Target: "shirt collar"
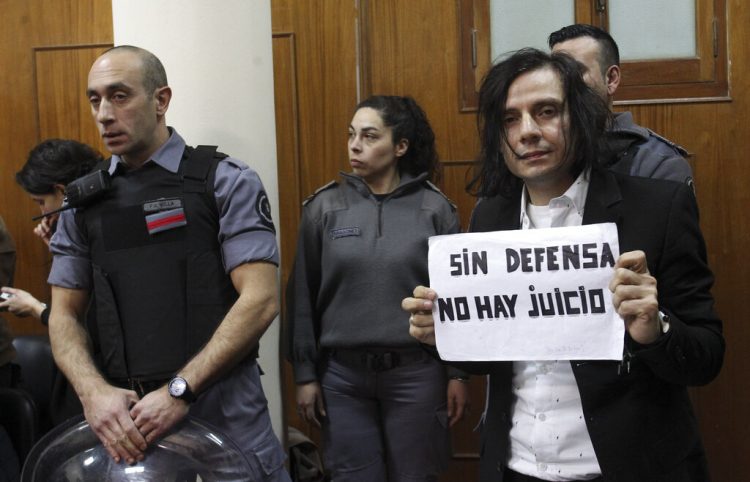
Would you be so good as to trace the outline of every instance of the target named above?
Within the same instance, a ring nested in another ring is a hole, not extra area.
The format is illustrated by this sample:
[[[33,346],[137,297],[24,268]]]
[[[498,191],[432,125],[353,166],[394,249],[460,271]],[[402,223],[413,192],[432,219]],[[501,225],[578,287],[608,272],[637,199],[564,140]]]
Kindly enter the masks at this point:
[[[393,191],[387,194],[387,197],[400,195],[400,193],[412,185],[420,183],[427,179],[427,173],[425,172],[415,176],[407,172],[401,172],[399,183]],[[340,176],[354,186],[356,190],[366,197],[372,194],[370,189],[361,177],[352,173],[348,173],[344,171],[339,171]]]
[[[168,127],[170,134],[168,139],[145,163],[153,162],[167,170],[174,173],[178,172],[179,167],[186,144],[183,138],[172,127]],[[119,155],[112,155],[108,171],[110,175],[114,175],[119,164],[126,165]]]
[[[590,181],[590,169],[585,169],[576,179],[570,187],[559,197],[551,199],[549,205],[552,206],[556,204],[556,201],[566,199],[570,201],[572,209],[575,209],[582,217]],[[528,199],[528,194],[525,185],[521,197],[520,224],[523,230],[530,228],[530,220],[526,210]]]

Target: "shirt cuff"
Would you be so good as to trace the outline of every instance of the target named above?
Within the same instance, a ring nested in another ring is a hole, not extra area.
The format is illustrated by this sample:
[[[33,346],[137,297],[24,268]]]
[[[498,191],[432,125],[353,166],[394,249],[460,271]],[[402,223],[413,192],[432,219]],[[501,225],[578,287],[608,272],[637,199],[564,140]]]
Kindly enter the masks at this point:
[[[311,362],[301,362],[294,364],[294,378],[296,384],[303,384],[313,382],[317,380],[317,372],[315,364]]]
[[[72,289],[91,289],[91,265],[89,260],[77,257],[58,254],[54,256],[52,267],[47,281],[51,285]]]
[[[469,373],[456,367],[448,365],[446,367],[446,374],[449,379],[458,379],[467,380],[471,377]]]
[[[266,261],[279,266],[279,254],[275,236],[272,232],[264,230],[254,230],[242,233],[225,240],[222,244],[222,250],[225,270],[228,273],[238,266],[249,262],[262,261]]]

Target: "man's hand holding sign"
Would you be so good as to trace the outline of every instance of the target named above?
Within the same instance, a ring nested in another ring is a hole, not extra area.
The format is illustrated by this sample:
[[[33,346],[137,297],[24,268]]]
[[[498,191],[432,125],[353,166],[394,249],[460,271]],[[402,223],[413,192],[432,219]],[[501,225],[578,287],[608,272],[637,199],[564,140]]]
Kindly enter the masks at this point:
[[[612,298],[614,307],[625,322],[625,327],[631,338],[638,343],[645,345],[654,342],[662,332],[662,323],[659,318],[659,311],[657,295],[657,281],[649,272],[644,251],[633,251],[622,254],[617,262],[615,274],[608,287],[613,294]]]
[[[660,333],[656,281],[648,272],[644,252],[630,252],[618,257],[617,231],[613,223],[576,227],[452,235],[431,238],[429,260],[432,288],[416,287],[412,297],[404,300],[401,306],[410,313],[410,333],[423,343],[436,344],[442,359],[461,361],[580,359],[621,359],[623,351],[624,329],[638,344],[652,343]]]

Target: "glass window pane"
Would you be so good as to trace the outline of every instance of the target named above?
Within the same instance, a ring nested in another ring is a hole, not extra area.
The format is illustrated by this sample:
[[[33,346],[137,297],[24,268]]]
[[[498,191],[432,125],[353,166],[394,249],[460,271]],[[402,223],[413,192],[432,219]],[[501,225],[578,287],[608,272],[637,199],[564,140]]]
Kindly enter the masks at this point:
[[[548,51],[547,40],[550,33],[562,27],[575,22],[574,0],[490,0],[491,49],[492,60],[505,53],[525,47],[534,47]]]
[[[657,2],[650,0],[609,0],[609,15],[610,33],[618,44],[621,60],[639,60],[665,58],[688,58],[696,56],[696,9],[695,0],[661,0]]]

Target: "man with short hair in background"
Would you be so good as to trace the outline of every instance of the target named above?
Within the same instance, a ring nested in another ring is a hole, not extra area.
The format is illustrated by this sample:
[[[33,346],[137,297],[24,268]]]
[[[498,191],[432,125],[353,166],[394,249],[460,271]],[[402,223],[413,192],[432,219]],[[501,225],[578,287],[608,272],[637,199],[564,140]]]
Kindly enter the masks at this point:
[[[634,123],[632,114],[627,111],[613,114],[614,120],[604,139],[600,160],[605,166],[617,172],[643,177],[672,180],[693,185],[692,170],[685,158],[687,151],[682,147],[646,128]],[[584,24],[573,24],[565,27],[549,35],[548,43],[553,52],[566,52],[585,66],[584,79],[588,85],[606,101],[611,109],[616,91],[621,81],[620,59],[618,46],[609,33],[595,26]]]

